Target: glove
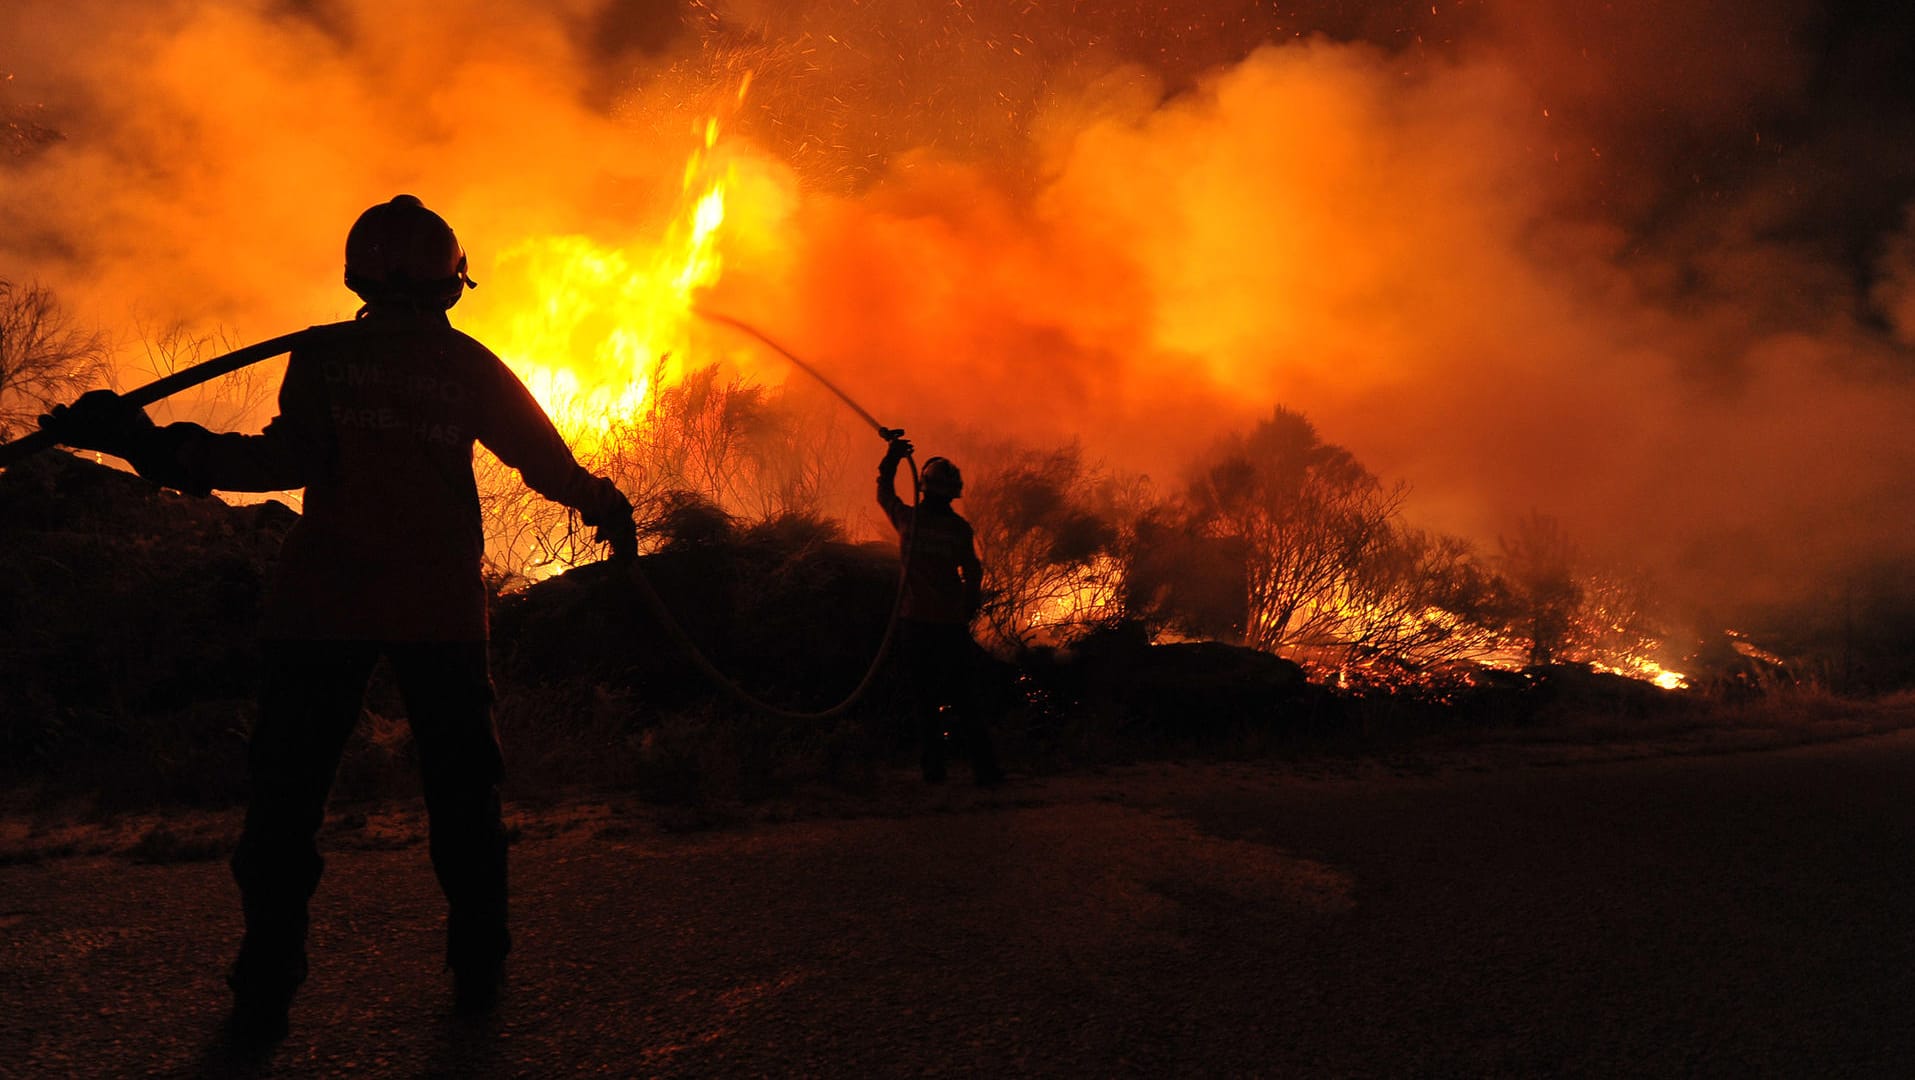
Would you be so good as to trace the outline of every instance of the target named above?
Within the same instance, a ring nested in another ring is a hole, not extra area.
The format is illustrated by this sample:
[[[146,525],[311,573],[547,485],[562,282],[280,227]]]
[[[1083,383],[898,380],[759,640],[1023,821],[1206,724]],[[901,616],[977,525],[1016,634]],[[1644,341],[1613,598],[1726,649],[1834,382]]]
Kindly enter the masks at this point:
[[[909,440],[900,436],[889,441],[884,461],[893,465],[907,457],[911,456],[914,451],[914,444]]]
[[[586,504],[578,507],[583,523],[595,530],[595,540],[610,545],[614,559],[630,559],[637,555],[636,530],[631,503],[614,482],[607,477],[594,477],[586,498]]]
[[[142,409],[112,390],[100,389],[85,393],[71,405],[57,405],[38,418],[39,426],[62,444],[77,449],[92,450],[131,460],[139,456],[152,445],[158,429]]]

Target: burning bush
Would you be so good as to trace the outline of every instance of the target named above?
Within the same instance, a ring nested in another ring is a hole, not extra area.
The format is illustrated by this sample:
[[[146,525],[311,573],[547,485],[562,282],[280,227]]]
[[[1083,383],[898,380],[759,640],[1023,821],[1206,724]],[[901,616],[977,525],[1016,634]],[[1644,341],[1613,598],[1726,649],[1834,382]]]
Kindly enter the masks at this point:
[[[1471,546],[1459,539],[1393,523],[1384,541],[1374,546],[1351,575],[1343,604],[1342,638],[1330,651],[1345,667],[1381,659],[1412,672],[1490,661],[1505,649],[1505,639],[1499,620],[1506,592],[1503,582],[1480,560]]]
[[[1557,520],[1534,512],[1520,521],[1513,535],[1501,539],[1504,579],[1507,584],[1511,629],[1519,639],[1528,639],[1528,662],[1544,666],[1555,660],[1569,639],[1572,623],[1584,600],[1584,592],[1571,570],[1576,550]]]
[[[759,521],[820,517],[825,507],[827,483],[842,464],[846,451],[830,415],[817,415],[782,389],[756,384],[713,363],[693,370],[678,382],[667,383],[662,361],[653,371],[654,388],[637,414],[605,418],[581,459],[591,470],[612,477],[633,500],[640,523],[657,523],[688,510],[687,496],[714,513]],[[480,455],[480,484],[489,562],[501,583],[512,588],[603,557],[603,550],[588,540],[569,511],[525,489],[510,470],[488,455]]]
[[[1193,471],[1184,493],[1184,507],[1190,527],[1202,535],[1239,544],[1244,560],[1244,644],[1270,652],[1318,651],[1346,644],[1351,637],[1346,599],[1357,587],[1357,578],[1387,544],[1405,492],[1401,485],[1387,488],[1342,447],[1322,442],[1313,425],[1299,413],[1280,408],[1246,435],[1227,436]]]
[[[1121,518],[1115,507],[1115,481],[1084,463],[1081,448],[1074,445],[1047,452],[999,445],[974,454],[976,480],[967,490],[965,510],[973,524],[984,567],[985,604],[980,614],[986,640],[1013,652],[1040,643],[1065,643],[1094,627],[1122,616]]]
[[[1382,662],[1399,672],[1461,660],[1489,659],[1502,645],[1503,582],[1462,540],[1412,528],[1400,519],[1406,488],[1378,480],[1344,447],[1324,442],[1304,415],[1281,407],[1247,434],[1224,438],[1191,473],[1181,494],[1138,515],[1127,553],[1126,590],[1131,610],[1167,632],[1193,637],[1234,638],[1248,646],[1292,657],[1326,673]]]
[[[1085,461],[1076,446],[1046,452],[1000,445],[979,452],[984,465],[967,496],[992,594],[984,612],[989,638],[1011,649],[1068,644],[1097,628],[1132,619],[1158,640],[1225,640],[1297,660],[1324,678],[1406,687],[1474,663],[1506,667],[1567,661],[1674,684],[1657,662],[1666,636],[1650,618],[1650,592],[1641,575],[1585,567],[1565,530],[1552,518],[1532,512],[1502,544],[1500,556],[1486,559],[1463,539],[1414,527],[1402,519],[1406,488],[1377,479],[1344,447],[1324,442],[1303,414],[1282,407],[1248,433],[1222,439],[1173,496],[1159,496],[1143,478],[1125,480]]]

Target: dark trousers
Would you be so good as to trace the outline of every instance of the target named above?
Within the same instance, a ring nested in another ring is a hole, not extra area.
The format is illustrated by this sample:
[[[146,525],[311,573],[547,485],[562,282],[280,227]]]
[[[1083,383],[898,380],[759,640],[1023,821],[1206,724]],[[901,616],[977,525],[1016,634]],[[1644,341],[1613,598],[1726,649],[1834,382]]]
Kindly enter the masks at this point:
[[[506,927],[506,843],[499,794],[503,760],[490,711],[492,693],[484,643],[396,643],[273,641],[264,643],[265,671],[258,718],[248,751],[252,796],[232,869],[242,895],[246,932],[230,981],[237,994],[288,1000],[306,974],[307,908],[324,868],[315,840],[341,755],[360,714],[364,691],[378,658],[386,656],[399,685],[415,744],[429,818],[431,861],[448,903],[447,959],[454,971],[482,974],[501,965],[510,945]]]
[[[921,767],[926,780],[942,780],[946,776],[946,739],[956,739],[966,750],[978,782],[995,783],[1001,775],[977,702],[978,648],[965,625],[902,620],[899,627],[901,648],[909,677],[921,748]]]

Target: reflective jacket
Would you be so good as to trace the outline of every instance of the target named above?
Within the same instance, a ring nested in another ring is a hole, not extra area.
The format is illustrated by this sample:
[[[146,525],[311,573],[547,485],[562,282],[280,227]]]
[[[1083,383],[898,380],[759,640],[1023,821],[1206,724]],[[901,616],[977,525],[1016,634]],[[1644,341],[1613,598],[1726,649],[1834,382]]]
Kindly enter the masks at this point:
[[[451,327],[443,312],[376,312],[330,330],[291,353],[279,396],[279,413],[259,435],[215,433],[194,424],[173,424],[164,430],[169,454],[143,471],[180,490],[266,492],[305,488],[303,515],[287,538],[266,603],[262,632],[268,638],[328,640],[471,641],[485,639],[487,593],[481,574],[484,540],[472,459],[475,440],[521,474],[529,488],[576,509],[591,500],[595,478],[579,466],[554,425],[517,377],[485,346]]]
[[[899,498],[894,488],[898,461],[888,457],[879,465],[877,501],[902,539],[903,546],[908,552],[901,617],[922,622],[967,625],[977,610],[981,591],[981,564],[975,552],[974,533],[969,523],[952,509],[948,500],[933,500],[914,509]]]

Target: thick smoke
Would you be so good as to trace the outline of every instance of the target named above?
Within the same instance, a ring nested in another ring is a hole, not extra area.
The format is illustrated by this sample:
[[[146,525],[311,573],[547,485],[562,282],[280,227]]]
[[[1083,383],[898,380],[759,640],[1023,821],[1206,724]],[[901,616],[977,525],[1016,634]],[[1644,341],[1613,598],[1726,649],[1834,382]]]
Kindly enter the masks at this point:
[[[351,312],[337,278],[343,226],[368,203],[414,190],[456,223],[485,283],[489,257],[531,236],[578,232],[618,245],[660,234],[703,117],[722,113],[739,185],[716,305],[751,318],[829,366],[881,415],[906,422],[927,446],[979,433],[1047,444],[1075,438],[1112,463],[1172,480],[1189,455],[1282,404],[1302,411],[1378,473],[1412,483],[1411,516],[1487,543],[1532,509],[1559,517],[1592,555],[1649,569],[1675,594],[1721,611],[1814,595],[1858,566],[1911,557],[1915,239],[1907,220],[1909,149],[1854,92],[1905,58],[1857,51],[1868,36],[1839,6],[1796,4],[1427,5],[1073,4],[1042,6],[816,3],[490,4],[464,14],[355,0],[227,3],[33,3],[0,14],[9,157],[0,164],[0,277],[37,276],[131,339],[176,319],[248,339]],[[454,313],[465,326],[498,325],[514,298],[481,288]]]

